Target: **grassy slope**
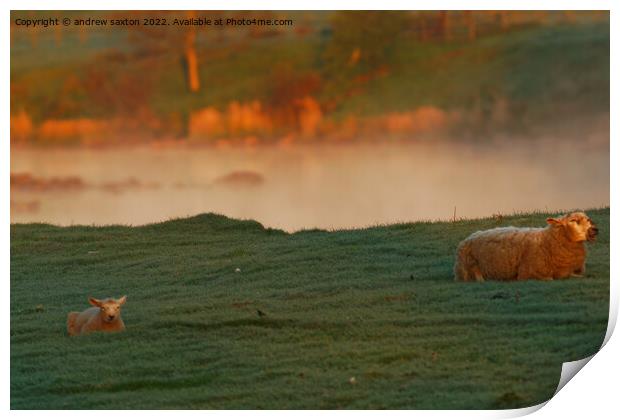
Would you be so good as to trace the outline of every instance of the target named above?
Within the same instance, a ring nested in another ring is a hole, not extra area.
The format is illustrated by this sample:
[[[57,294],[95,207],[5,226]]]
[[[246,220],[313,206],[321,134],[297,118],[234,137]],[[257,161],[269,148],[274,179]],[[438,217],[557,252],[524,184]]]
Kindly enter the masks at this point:
[[[333,113],[335,119],[352,114],[373,115],[430,105],[461,110],[477,106],[492,107],[493,99],[504,98],[516,108],[524,124],[590,113],[607,112],[609,107],[609,23],[558,25],[535,27],[481,38],[473,43],[423,43],[405,38],[398,42],[388,76],[371,80],[356,94],[343,101]],[[110,91],[116,91],[113,81],[128,75],[151,79],[149,104],[158,114],[165,115],[211,106],[225,108],[230,101],[269,100],[276,67],[290,66],[292,73],[321,72],[322,45],[327,41],[316,35],[301,38],[295,36],[250,40],[240,43],[207,38],[199,46],[201,80],[206,88],[197,95],[186,92],[184,74],[177,53],[130,58],[117,62],[104,55],[112,50],[127,50],[131,46],[125,33],[105,31],[89,37],[89,48],[68,35],[63,42],[62,61],[48,51],[56,51],[52,32],[33,50],[27,37],[18,38],[12,50],[12,83],[16,91],[13,105],[16,111],[23,106],[38,120],[57,107],[53,98],[61,97],[70,104],[64,117],[92,116],[107,117],[111,107],[95,103],[99,97],[90,97],[79,89],[66,89],[67,79],[86,77],[86,67],[95,65],[110,73]],[[343,92],[336,92],[327,92],[328,96],[337,96]],[[48,54],[38,53],[43,48]]]
[[[448,45],[425,44],[400,46],[391,77],[376,80],[368,89],[368,96],[352,97],[346,107],[370,114],[383,112],[387,109],[404,109],[431,104],[446,109],[468,109],[480,101],[504,98],[513,104],[522,104],[525,118],[539,120],[556,116],[558,111],[581,112],[601,112],[609,109],[609,27],[603,24],[585,25],[537,27],[515,32],[480,38],[477,42]]]
[[[305,231],[291,235],[263,228],[257,223],[207,215],[142,227],[56,227],[40,224],[11,226],[11,408],[500,408],[533,405],[551,397],[558,383],[562,362],[587,357],[598,349],[606,331],[609,295],[609,209],[588,212],[601,225],[601,239],[591,247],[587,278],[561,281],[465,284],[452,281],[453,252],[458,241],[474,230],[498,226],[494,219],[448,223],[413,223],[346,231]],[[123,317],[129,329],[124,333],[70,338],[65,333],[65,316],[68,311],[86,308],[89,294],[100,297],[129,294]],[[501,224],[543,225],[546,214],[506,217]],[[258,318],[257,308],[269,314]]]

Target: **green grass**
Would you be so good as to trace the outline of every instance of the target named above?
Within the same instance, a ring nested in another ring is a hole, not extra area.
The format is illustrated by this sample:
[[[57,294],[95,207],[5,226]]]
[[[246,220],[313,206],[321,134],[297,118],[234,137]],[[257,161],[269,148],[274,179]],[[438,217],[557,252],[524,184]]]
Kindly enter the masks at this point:
[[[557,281],[458,283],[452,279],[453,253],[458,242],[473,231],[501,225],[541,226],[547,215],[542,213],[450,223],[412,223],[333,232],[314,230],[290,234],[265,228],[256,222],[233,220],[212,214],[141,227],[57,227],[43,224],[11,225],[11,409],[236,408],[326,408],[480,409],[524,407],[550,399],[557,386],[563,362],[586,357],[599,349],[606,331],[609,299],[609,208],[588,211],[601,229],[600,239],[591,246],[586,278]],[[128,329],[123,333],[68,337],[64,329],[67,311],[86,309],[88,295],[103,297],[129,295],[122,314]],[[258,308],[268,316],[259,318]]]
[[[602,24],[588,25],[536,27],[525,30],[481,38],[472,43],[400,45],[391,76],[377,80],[369,88],[373,100],[365,100],[363,96],[352,97],[348,106],[369,113],[385,112],[386,106],[402,110],[417,106],[433,105],[448,109],[466,109],[474,106],[475,102],[503,98],[515,104],[524,104],[526,113],[543,113],[545,118],[553,114],[553,108],[571,100],[579,111],[599,112],[609,108],[609,27]]]

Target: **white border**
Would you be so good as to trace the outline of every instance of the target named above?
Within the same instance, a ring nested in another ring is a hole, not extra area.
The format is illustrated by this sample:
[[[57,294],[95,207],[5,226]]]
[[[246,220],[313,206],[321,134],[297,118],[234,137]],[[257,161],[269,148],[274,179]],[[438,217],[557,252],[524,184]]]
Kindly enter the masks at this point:
[[[531,10],[590,10],[594,9],[611,10],[611,46],[617,41],[617,19],[614,13],[620,10],[613,1],[539,0],[508,1],[502,0],[471,1],[439,0],[431,2],[387,0],[376,2],[364,0],[327,1],[321,0],[291,2],[278,0],[252,1],[235,0],[210,2],[191,0],[178,0],[174,1],[152,0],[147,3],[115,0],[86,2],[73,0],[57,1],[3,1],[1,42],[4,58],[10,57],[9,21],[11,9],[28,10],[60,10],[64,9],[121,10],[149,9],[154,10],[178,9],[267,10],[407,9],[428,10],[449,9],[494,10],[498,9]],[[539,419],[560,418],[566,419],[599,418],[611,418],[618,410],[617,396],[619,365],[616,355],[620,348],[618,338],[612,336],[600,353],[541,410],[532,416]],[[3,181],[0,185],[0,194],[3,204],[0,210],[4,223],[0,223],[0,231],[2,239],[2,251],[0,259],[4,289],[2,300],[6,315],[3,319],[2,374],[2,407],[8,410],[10,406],[10,380],[9,369],[10,293],[9,272],[10,250],[9,227],[10,223],[9,204],[10,197],[9,193],[10,149],[9,145],[10,69],[6,63],[2,68],[3,82],[1,87],[3,132],[0,165],[4,173]],[[617,109],[618,89],[612,74],[619,74],[617,55],[611,54],[611,61],[611,196],[611,285],[610,320],[615,324],[618,306],[617,251],[615,247],[617,210],[616,204],[618,169],[614,164],[618,162],[618,149],[613,139],[617,139],[618,129],[614,121]],[[498,418],[520,416],[532,409],[497,411],[396,411],[388,414],[400,418],[409,418],[413,416],[424,418]],[[352,416],[366,418],[382,416],[384,412],[364,411],[328,412],[298,411],[293,415],[303,418]],[[171,415],[197,418],[206,414],[198,411],[150,411],[141,415],[158,417]],[[293,413],[261,411],[246,413],[258,419],[288,418]],[[43,415],[62,419],[84,417],[83,413],[76,411],[65,412],[49,411]],[[219,418],[246,415],[240,412],[215,411],[207,413],[211,417]],[[10,416],[20,417],[41,416],[36,412],[19,412],[11,411]],[[98,418],[111,415],[107,412],[89,412],[87,416]],[[115,412],[113,416],[134,416],[133,412]]]

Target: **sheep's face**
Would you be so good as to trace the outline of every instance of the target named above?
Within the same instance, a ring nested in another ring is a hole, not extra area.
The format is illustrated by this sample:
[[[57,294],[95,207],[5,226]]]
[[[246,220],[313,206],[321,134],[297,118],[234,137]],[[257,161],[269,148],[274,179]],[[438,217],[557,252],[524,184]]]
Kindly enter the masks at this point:
[[[126,301],[126,296],[124,296],[118,300],[110,298],[104,300],[100,300],[92,298],[89,298],[89,301],[92,305],[100,308],[101,317],[104,322],[110,323],[115,321],[120,318],[121,307]]]
[[[589,217],[584,212],[576,212],[557,218],[548,218],[546,222],[555,228],[562,229],[570,240],[574,242],[593,241],[596,237],[598,233],[598,229]]]

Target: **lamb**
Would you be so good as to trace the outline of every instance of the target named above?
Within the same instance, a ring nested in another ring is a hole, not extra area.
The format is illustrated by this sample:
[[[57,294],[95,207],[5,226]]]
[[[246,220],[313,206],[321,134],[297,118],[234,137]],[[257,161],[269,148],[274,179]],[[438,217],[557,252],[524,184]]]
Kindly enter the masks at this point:
[[[122,331],[126,328],[121,317],[121,307],[126,301],[126,295],[118,300],[111,298],[100,300],[90,297],[88,302],[94,306],[81,312],[69,312],[67,319],[67,330],[69,335],[73,336],[85,334],[96,331],[102,331],[109,332]]]
[[[547,218],[548,227],[542,228],[528,228],[502,227],[489,230],[475,232],[459,244],[454,269],[455,281],[482,281],[486,279],[503,280],[523,280],[528,279],[551,280],[584,275],[586,252],[584,242],[595,240],[599,230],[584,212],[574,212],[557,218]]]

